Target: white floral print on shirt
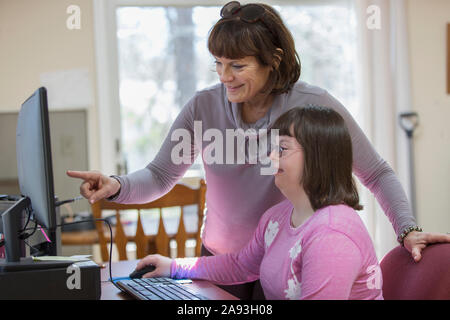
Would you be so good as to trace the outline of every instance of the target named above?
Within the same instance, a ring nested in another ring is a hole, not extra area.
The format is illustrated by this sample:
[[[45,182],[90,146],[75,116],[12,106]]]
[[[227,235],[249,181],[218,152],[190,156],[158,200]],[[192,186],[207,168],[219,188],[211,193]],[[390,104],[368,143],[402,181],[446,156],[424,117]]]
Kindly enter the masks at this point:
[[[292,300],[296,300],[300,298],[301,294],[301,284],[298,280],[295,274],[293,267],[293,263],[294,261],[301,252],[302,250],[301,243],[301,239],[299,239],[295,244],[289,251],[291,260],[290,270],[291,272],[291,278],[288,279],[287,285],[287,289],[285,289],[285,297],[288,299]]]
[[[277,221],[270,220],[265,231],[264,238],[265,244],[267,249],[270,245],[271,245],[277,234],[279,230],[279,225]]]

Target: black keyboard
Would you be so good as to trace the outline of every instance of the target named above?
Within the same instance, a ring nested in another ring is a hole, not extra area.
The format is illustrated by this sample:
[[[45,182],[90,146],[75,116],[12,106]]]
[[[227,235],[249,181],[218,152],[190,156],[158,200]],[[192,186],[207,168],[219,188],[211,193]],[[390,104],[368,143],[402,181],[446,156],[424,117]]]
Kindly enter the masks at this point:
[[[117,282],[117,285],[126,292],[130,294],[135,298],[141,300],[207,300],[207,298],[201,295],[192,292],[188,289],[183,284],[179,284],[176,280],[169,278],[142,278],[140,279],[121,280]]]

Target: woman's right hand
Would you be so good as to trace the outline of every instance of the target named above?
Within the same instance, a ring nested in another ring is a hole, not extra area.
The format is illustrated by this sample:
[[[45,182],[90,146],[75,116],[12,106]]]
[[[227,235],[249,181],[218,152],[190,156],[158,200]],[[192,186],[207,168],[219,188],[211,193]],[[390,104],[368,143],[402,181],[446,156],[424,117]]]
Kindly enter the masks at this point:
[[[137,271],[149,265],[153,265],[155,267],[154,271],[148,273],[143,276],[143,278],[160,277],[170,277],[171,271],[171,266],[173,259],[163,256],[159,254],[153,254],[147,256],[139,261],[136,267]]]
[[[66,172],[69,177],[82,179],[83,181],[80,187],[80,194],[87,199],[92,204],[97,201],[102,199],[107,198],[115,194],[119,191],[121,186],[119,182],[115,179],[104,175],[99,172],[93,171],[75,171],[69,170]]]

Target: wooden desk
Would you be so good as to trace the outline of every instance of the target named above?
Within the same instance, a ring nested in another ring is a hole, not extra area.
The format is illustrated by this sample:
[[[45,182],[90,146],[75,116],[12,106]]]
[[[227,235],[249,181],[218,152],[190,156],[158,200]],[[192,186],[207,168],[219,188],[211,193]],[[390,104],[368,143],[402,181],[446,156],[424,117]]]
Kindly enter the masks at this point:
[[[239,300],[237,298],[220,288],[207,281],[201,280],[194,280],[192,284],[189,284],[190,288],[195,292],[208,297],[213,300]],[[101,269],[101,291],[102,289],[101,300],[127,300],[132,298],[118,289],[109,281],[109,268],[107,263],[105,268]],[[138,260],[133,260],[131,261],[121,261],[112,263],[112,278],[126,276],[134,270],[137,264]]]

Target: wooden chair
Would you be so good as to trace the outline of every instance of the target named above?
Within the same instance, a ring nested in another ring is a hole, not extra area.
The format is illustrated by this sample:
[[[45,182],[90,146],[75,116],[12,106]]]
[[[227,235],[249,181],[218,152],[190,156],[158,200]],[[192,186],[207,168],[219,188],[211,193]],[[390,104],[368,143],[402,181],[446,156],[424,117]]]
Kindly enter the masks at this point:
[[[121,204],[102,200],[98,201],[92,205],[92,209],[94,218],[102,218],[102,210],[115,210],[116,223],[113,238],[115,244],[118,250],[119,260],[127,260],[126,246],[129,241],[133,241],[136,245],[136,255],[138,259],[142,258],[151,253],[158,253],[165,256],[170,256],[170,248],[169,244],[171,239],[175,240],[177,244],[177,257],[185,257],[185,244],[187,239],[194,238],[196,242],[195,254],[199,257],[201,246],[200,232],[203,220],[203,213],[205,206],[205,201],[206,185],[203,179],[200,182],[200,189],[194,189],[182,184],[178,184],[168,193],[162,197],[149,203],[141,204]],[[172,235],[167,234],[162,213],[162,208],[168,207],[181,207],[181,212],[177,233]],[[156,234],[145,234],[141,215],[141,210],[146,209],[155,209],[159,209],[159,226]],[[198,224],[196,232],[187,233],[183,219],[183,207],[189,205],[198,205]],[[109,233],[105,228],[104,222],[98,220],[96,227],[103,261],[109,261],[109,251],[107,245],[110,242]],[[137,218],[136,231],[134,235],[126,235],[121,219],[120,211],[124,210],[137,210]]]

